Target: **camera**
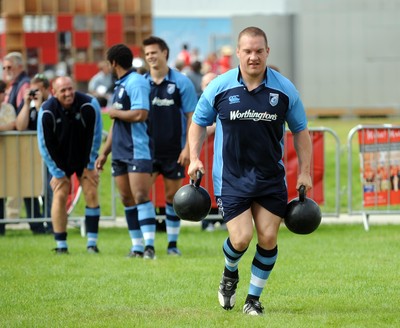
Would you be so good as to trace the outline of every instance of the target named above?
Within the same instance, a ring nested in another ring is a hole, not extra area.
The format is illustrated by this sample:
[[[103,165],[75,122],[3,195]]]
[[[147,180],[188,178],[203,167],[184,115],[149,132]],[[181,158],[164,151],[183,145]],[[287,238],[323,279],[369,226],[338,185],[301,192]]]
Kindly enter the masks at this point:
[[[30,98],[31,97],[35,97],[35,96],[38,91],[38,89],[33,89],[35,90],[30,90],[29,93]]]

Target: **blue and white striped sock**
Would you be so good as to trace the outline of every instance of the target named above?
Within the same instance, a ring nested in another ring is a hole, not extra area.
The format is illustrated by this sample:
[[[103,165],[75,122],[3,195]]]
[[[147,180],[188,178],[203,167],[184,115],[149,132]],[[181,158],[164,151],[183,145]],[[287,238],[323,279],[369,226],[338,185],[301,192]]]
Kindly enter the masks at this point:
[[[128,229],[132,244],[131,251],[139,252],[143,253],[144,250],[143,237],[140,227],[138,217],[138,210],[136,206],[132,206],[130,207],[125,207],[125,214],[128,227]]]
[[[225,266],[224,275],[227,276],[231,278],[237,278],[238,276],[238,265],[243,255],[247,250],[247,248],[243,251],[241,252],[236,250],[231,243],[229,237],[225,240],[225,241],[223,245],[223,250],[225,257]]]
[[[100,212],[100,207],[93,208],[87,207],[85,209],[85,221],[87,236],[87,247],[92,247],[97,245],[98,235],[99,226]]]
[[[145,246],[150,246],[154,248],[154,242],[156,229],[155,210],[152,202],[148,200],[148,202],[137,205],[138,213],[138,218],[141,230],[143,235]]]
[[[278,252],[278,248],[277,246],[271,250],[262,249],[258,244],[256,248],[256,253],[252,262],[251,271],[251,275],[250,284],[248,292],[248,297],[258,299],[260,296],[267,282],[269,276],[275,264],[277,258]]]
[[[177,243],[180,231],[181,224],[181,220],[179,218],[176,214],[173,208],[173,205],[169,203],[166,203],[166,228],[168,243],[168,248],[172,248],[177,247]]]
[[[54,233],[54,238],[56,242],[56,247],[59,248],[68,248],[67,241],[67,233],[65,232],[61,232],[63,233]]]

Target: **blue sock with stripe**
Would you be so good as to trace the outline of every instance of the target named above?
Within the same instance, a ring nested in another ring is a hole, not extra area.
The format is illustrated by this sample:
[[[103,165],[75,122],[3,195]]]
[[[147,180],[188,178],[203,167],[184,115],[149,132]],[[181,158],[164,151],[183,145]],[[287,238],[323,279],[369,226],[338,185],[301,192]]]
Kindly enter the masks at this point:
[[[168,248],[176,248],[181,226],[181,221],[175,212],[172,204],[168,203],[166,203],[166,228],[168,243]]]
[[[125,214],[128,227],[128,229],[132,244],[131,251],[142,253],[144,252],[143,235],[140,228],[138,217],[138,211],[137,206],[133,206],[129,207],[125,207]]]
[[[67,232],[57,233],[55,231],[54,236],[54,238],[56,242],[56,247],[59,248],[68,248],[67,241]]]
[[[235,250],[230,241],[229,236],[225,241],[223,245],[223,251],[225,258],[225,263],[224,276],[231,278],[237,279],[238,277],[238,265],[240,260],[245,252],[246,252],[247,248],[243,251],[242,252]]]
[[[256,253],[252,262],[251,271],[251,275],[250,284],[246,301],[250,299],[254,299],[258,300],[267,282],[269,276],[275,264],[278,254],[278,247],[276,246],[271,250],[262,249],[258,244],[256,248]]]
[[[145,247],[149,247],[154,249],[154,243],[156,228],[155,210],[152,202],[149,201],[144,203],[137,205],[138,214],[138,218],[140,226],[144,239]]]
[[[87,247],[90,247],[98,245],[97,244],[99,226],[100,212],[100,208],[99,206],[94,208],[86,207],[85,210],[85,221],[87,236]]]

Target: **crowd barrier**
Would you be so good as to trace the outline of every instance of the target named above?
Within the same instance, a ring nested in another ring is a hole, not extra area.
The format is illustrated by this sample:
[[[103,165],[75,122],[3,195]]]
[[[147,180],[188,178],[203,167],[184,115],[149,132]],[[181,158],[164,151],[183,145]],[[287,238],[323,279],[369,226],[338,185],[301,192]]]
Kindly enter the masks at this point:
[[[0,223],[15,224],[33,222],[50,222],[50,205],[46,196],[50,187],[47,182],[48,181],[47,170],[41,158],[37,144],[37,136],[36,131],[8,131],[4,132],[0,132],[0,198],[7,199],[11,198],[15,199],[17,213],[15,217],[7,216],[6,206],[4,206],[4,219]],[[85,220],[83,210],[78,214],[75,210],[81,194],[81,189],[77,177],[73,175],[71,181],[71,188],[67,204],[67,211],[69,215],[69,222],[81,228],[81,233],[85,234],[85,225],[81,223]],[[105,188],[110,191],[111,197],[107,197],[107,202],[111,202],[109,213],[102,211],[101,220],[114,220],[116,217],[116,189],[112,179],[110,177],[111,186],[107,185],[100,178],[100,188]],[[34,209],[35,199],[39,201],[41,212],[41,217],[34,217]],[[30,199],[29,204],[33,207],[28,210],[25,207],[24,199]],[[107,132],[103,131],[103,142],[107,136]],[[99,193],[100,200],[100,204],[106,200],[102,200],[101,193]],[[28,212],[32,214],[30,218]]]
[[[14,205],[18,212],[15,219],[8,218],[6,211],[7,205],[4,206],[4,223],[10,223],[19,222],[21,214],[21,208],[25,198],[31,199],[30,203],[31,205],[30,212],[34,213],[34,205],[33,198],[41,198],[44,194],[43,185],[43,164],[37,147],[36,132],[28,131],[20,132],[14,131],[0,132],[0,198],[7,200],[14,199]],[[36,218],[27,218],[28,221],[44,221],[44,219]]]
[[[309,128],[312,145],[311,178],[312,176],[313,187],[306,197],[312,198],[321,208],[323,217],[338,217],[340,214],[340,155],[340,141],[335,131],[329,128],[323,127]],[[296,187],[298,173],[298,165],[297,156],[294,147],[292,134],[288,131],[286,134],[284,158],[283,158],[286,169],[288,192],[289,200],[299,196]]]
[[[43,222],[50,221],[47,198],[43,197],[47,192],[48,185],[47,180],[47,171],[38,151],[35,131],[9,131],[0,133],[0,198],[14,197],[19,199],[19,211],[20,215],[16,218],[5,218],[2,223]],[[340,168],[339,164],[340,147],[339,140],[335,132],[328,128],[310,128],[310,134],[313,146],[312,175],[314,187],[308,196],[316,201],[321,207],[323,216],[339,216],[340,204]],[[293,139],[290,133],[285,134],[285,156],[283,160],[286,165],[289,200],[297,196],[296,186],[297,170],[298,166],[293,144]],[[212,209],[209,219],[219,219],[213,189],[212,179],[213,137],[211,136],[206,140],[201,156],[207,172],[202,181],[202,186],[208,190],[212,198]],[[78,179],[73,175],[71,190],[68,202],[69,221],[80,226],[82,234],[84,234],[84,213],[76,213],[75,208],[80,198],[81,190]],[[107,203],[111,201],[109,214],[103,211],[106,206],[102,206],[102,214],[101,219],[115,220],[118,215],[123,215],[123,211],[117,214],[118,193],[112,178],[110,183],[100,178],[100,189],[106,188]],[[162,177],[158,177],[151,191],[151,198],[155,205],[159,218],[165,213],[164,187]],[[27,217],[21,198],[39,198],[43,206],[43,216],[39,218]],[[335,158],[335,165],[326,165],[326,156]],[[328,180],[332,181],[327,188],[326,181],[326,176],[335,177]],[[102,192],[99,192],[100,198],[100,205],[104,201],[101,196]],[[103,132],[104,141],[108,132]],[[184,183],[188,183],[190,179],[186,177]],[[104,172],[103,175],[112,174],[109,172]]]
[[[356,126],[349,132],[347,141],[348,145],[348,213],[362,215],[365,230],[369,231],[369,219],[370,215],[388,214],[400,214],[400,126],[388,124],[382,125],[360,125]],[[359,154],[355,159],[353,156],[353,146],[358,146]],[[360,174],[353,174],[356,170]]]

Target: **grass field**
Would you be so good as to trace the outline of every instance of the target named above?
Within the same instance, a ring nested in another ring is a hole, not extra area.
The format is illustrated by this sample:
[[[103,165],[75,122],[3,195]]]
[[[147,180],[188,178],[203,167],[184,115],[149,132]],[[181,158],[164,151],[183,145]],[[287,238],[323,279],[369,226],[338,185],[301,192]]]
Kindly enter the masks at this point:
[[[86,239],[81,237],[79,229],[69,227],[69,245],[71,254],[67,256],[56,256],[49,251],[55,246],[52,236],[33,236],[29,230],[7,229],[7,235],[0,240],[0,327],[247,327],[400,327],[398,312],[400,305],[400,283],[398,276],[400,225],[374,226],[367,234],[360,225],[323,225],[314,233],[307,236],[293,235],[285,227],[281,227],[278,261],[261,298],[267,314],[259,318],[245,316],[241,312],[249,281],[250,267],[255,246],[254,241],[240,263],[240,281],[236,307],[230,312],[225,311],[218,305],[217,294],[218,284],[223,267],[222,244],[227,235],[225,231],[201,232],[199,227],[183,227],[179,243],[184,256],[172,259],[166,255],[166,233],[157,233],[156,241],[157,261],[148,261],[126,258],[130,245],[127,228],[107,228],[100,231],[100,255],[90,255],[85,252]],[[342,203],[341,208],[344,213],[347,208],[346,186],[347,182],[347,134],[356,124],[382,124],[388,121],[383,119],[345,120],[326,119],[310,121],[310,127],[329,127],[338,134],[341,146],[340,154]],[[103,216],[111,213],[111,204],[109,160],[101,178],[101,203]],[[326,167],[330,169],[335,165],[334,144],[326,142]],[[326,174],[326,198],[334,197],[334,183],[332,174]],[[82,198],[73,214],[82,215],[84,206]],[[359,184],[358,169],[354,166],[354,185]],[[123,215],[122,205],[117,200],[117,215]],[[105,116],[105,130],[110,124]]]
[[[400,285],[398,274],[400,259],[399,245],[400,225],[374,226],[368,234],[358,225],[321,225],[319,229],[311,235],[303,236],[292,234],[283,225],[280,234],[278,260],[261,298],[266,311],[265,317],[250,317],[241,313],[249,282],[250,266],[255,247],[254,241],[240,263],[240,281],[237,293],[237,305],[232,311],[226,312],[218,305],[217,292],[220,277],[223,267],[222,244],[226,236],[226,231],[203,232],[197,227],[183,227],[180,239],[180,247],[184,256],[171,258],[166,255],[166,233],[157,233],[156,240],[157,259],[153,261],[126,258],[130,243],[126,228],[109,228],[101,230],[99,246],[102,253],[95,255],[86,253],[85,246],[86,240],[80,236],[78,229],[70,228],[69,235],[70,255],[58,256],[50,253],[55,244],[51,236],[33,236],[29,230],[9,230],[6,237],[0,238],[0,327],[9,327],[308,327],[399,327]]]

